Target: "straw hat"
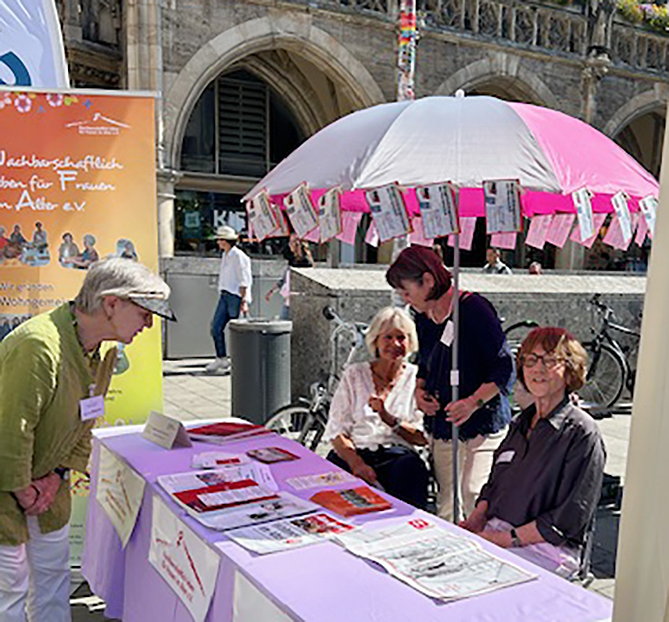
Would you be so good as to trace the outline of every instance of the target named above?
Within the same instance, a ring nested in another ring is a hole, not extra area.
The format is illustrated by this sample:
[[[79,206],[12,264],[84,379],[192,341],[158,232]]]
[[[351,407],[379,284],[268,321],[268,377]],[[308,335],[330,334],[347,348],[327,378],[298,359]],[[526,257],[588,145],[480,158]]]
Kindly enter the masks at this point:
[[[216,239],[220,239],[228,241],[237,241],[239,237],[238,233],[231,227],[226,225],[217,228],[213,237]]]

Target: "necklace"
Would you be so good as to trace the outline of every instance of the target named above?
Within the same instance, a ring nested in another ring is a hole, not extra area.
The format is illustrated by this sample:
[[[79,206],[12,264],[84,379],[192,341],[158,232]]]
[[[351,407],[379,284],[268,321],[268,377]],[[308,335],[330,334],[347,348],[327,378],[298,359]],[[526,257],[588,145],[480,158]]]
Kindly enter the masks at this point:
[[[405,363],[402,363],[398,369],[391,378],[387,378],[379,374],[374,368],[373,364],[370,366],[375,387],[378,393],[382,395],[388,395],[396,385],[400,378],[405,367]]]

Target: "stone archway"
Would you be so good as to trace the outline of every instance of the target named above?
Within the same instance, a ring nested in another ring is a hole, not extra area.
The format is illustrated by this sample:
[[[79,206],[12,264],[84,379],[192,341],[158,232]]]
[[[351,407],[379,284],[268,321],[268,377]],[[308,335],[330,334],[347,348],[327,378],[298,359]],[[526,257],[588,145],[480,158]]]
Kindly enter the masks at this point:
[[[616,111],[603,128],[603,133],[610,137],[614,137],[637,118],[647,113],[658,111],[666,112],[667,104],[669,100],[669,87],[658,84],[652,89],[646,91],[634,97]]]
[[[557,98],[541,79],[533,73],[522,66],[520,58],[503,52],[499,52],[488,56],[461,69],[440,84],[435,95],[453,95],[458,89],[462,89],[466,92],[479,89],[485,85],[491,85],[514,94],[514,99],[556,109],[560,108]]]
[[[666,123],[666,101],[660,100],[653,89],[636,97],[621,108],[611,119],[605,128],[605,133],[609,134],[613,140],[658,179],[661,165],[663,141]]]
[[[245,58],[272,50],[285,50],[299,56],[312,64],[341,89],[355,108],[363,108],[385,101],[382,91],[366,68],[343,46],[328,34],[312,25],[312,17],[308,14],[273,12],[268,16],[240,24],[222,33],[204,45],[181,70],[166,96],[164,127],[169,167],[178,168],[181,140],[193,108],[204,88],[220,73],[236,64],[243,64]],[[305,111],[305,98],[295,97],[287,101],[306,130],[314,130],[316,125],[322,126],[324,122],[317,110]]]

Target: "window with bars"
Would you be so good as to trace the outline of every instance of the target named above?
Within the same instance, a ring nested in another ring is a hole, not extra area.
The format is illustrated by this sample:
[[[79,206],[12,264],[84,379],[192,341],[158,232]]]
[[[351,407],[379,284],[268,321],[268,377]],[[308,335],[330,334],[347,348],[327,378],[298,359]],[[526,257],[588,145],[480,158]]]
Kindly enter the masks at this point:
[[[184,171],[259,178],[299,145],[304,137],[286,105],[266,83],[247,71],[239,70],[217,77],[204,91],[194,109],[185,132],[182,145],[181,167]]]

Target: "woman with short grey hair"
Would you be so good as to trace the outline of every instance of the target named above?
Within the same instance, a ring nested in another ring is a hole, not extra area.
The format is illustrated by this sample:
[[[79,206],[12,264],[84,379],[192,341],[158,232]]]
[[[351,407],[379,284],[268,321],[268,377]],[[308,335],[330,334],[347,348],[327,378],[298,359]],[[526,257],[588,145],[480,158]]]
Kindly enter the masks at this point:
[[[0,344],[0,526],[0,620],[24,621],[26,609],[51,622],[69,622],[69,564],[68,525],[70,514],[69,470],[86,471],[91,447],[91,430],[97,417],[104,414],[104,399],[116,360],[117,348],[111,348],[101,360],[100,347],[103,341],[130,343],[145,328],[151,328],[154,314],[170,319],[175,319],[168,302],[169,287],[146,267],[130,260],[109,259],[92,265],[75,300],[28,320],[5,337]]]

